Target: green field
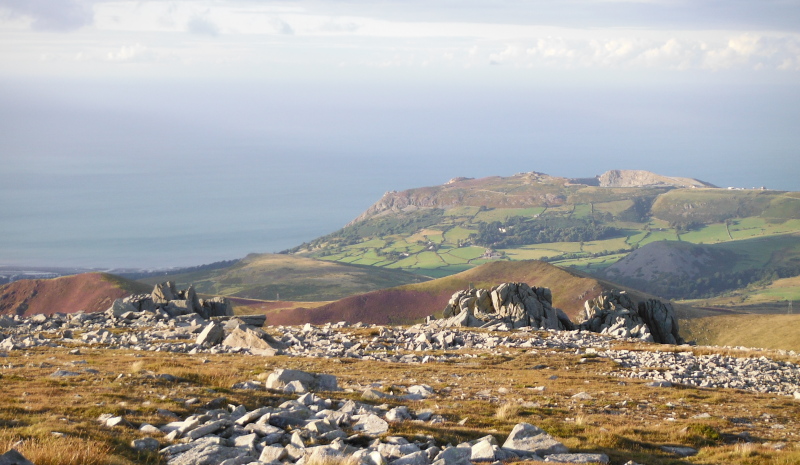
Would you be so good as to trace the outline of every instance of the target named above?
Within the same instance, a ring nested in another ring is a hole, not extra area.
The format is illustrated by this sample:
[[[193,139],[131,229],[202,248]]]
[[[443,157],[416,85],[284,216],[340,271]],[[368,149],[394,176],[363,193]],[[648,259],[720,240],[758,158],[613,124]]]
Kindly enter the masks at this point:
[[[305,248],[293,251],[327,260],[400,269],[437,276],[493,260],[518,260],[541,259],[582,270],[594,271],[608,266],[635,249],[660,240],[728,247],[742,258],[731,265],[731,270],[759,267],[800,256],[793,248],[796,236],[781,237],[800,231],[800,194],[761,190],[737,190],[702,188],[605,188],[566,183],[563,179],[531,173],[511,177],[494,177],[409,190],[402,193],[405,202],[417,195],[428,205],[454,205],[446,208],[423,207],[405,212],[386,212],[319,239]],[[574,240],[575,235],[561,237],[573,242],[546,242],[536,237],[559,238],[550,232],[541,236],[548,224],[565,224],[565,230],[577,224],[612,228],[608,234],[589,236],[583,241]],[[498,231],[515,239],[505,242],[486,228],[492,222],[499,222]],[[521,220],[526,228],[515,229]],[[525,243],[515,238],[524,236]],[[488,237],[494,242],[480,241]],[[751,242],[755,238],[764,242]]]

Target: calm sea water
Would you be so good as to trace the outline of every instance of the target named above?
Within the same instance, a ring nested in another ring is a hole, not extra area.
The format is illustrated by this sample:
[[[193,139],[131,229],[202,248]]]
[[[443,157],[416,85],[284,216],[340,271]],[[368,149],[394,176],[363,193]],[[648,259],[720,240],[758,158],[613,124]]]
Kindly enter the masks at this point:
[[[250,83],[245,85],[142,83],[20,82],[0,82],[0,265],[143,267],[188,266],[241,257],[252,252],[276,252],[337,230],[379,199],[385,191],[440,184],[456,176],[478,177],[536,171],[563,176],[592,176],[610,169],[645,169],[668,175],[696,177],[722,186],[756,186],[800,190],[796,167],[800,136],[795,126],[800,117],[800,97],[794,94],[700,87],[633,90],[622,85],[606,89],[542,88],[516,81],[500,88],[465,85],[401,83],[388,87],[334,83],[326,87],[296,83]]]

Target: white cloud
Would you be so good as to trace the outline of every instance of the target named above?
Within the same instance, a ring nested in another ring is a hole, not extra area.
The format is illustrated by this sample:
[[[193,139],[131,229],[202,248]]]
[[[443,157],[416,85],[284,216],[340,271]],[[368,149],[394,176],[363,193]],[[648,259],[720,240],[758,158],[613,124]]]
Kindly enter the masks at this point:
[[[31,19],[31,26],[34,30],[64,32],[73,31],[92,24],[93,20],[92,4],[88,1],[76,0],[0,0],[0,10],[4,10],[12,16],[23,16]]]
[[[108,61],[119,62],[135,62],[150,61],[154,58],[154,54],[149,51],[148,48],[139,43],[122,46],[118,49],[114,51],[108,52],[106,56]]]
[[[193,34],[209,36],[215,37],[219,35],[219,29],[216,24],[204,16],[196,15],[189,20],[187,24],[187,31]]]

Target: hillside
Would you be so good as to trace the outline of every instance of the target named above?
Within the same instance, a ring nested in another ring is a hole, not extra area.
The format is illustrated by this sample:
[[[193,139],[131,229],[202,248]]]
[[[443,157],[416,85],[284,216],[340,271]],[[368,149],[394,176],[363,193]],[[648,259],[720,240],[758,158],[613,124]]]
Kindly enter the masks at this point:
[[[749,286],[764,286],[777,279],[800,275],[800,234],[787,234],[770,237],[726,242],[708,245],[698,245],[685,242],[661,241],[648,244],[634,251],[601,272],[608,279],[669,298],[694,298],[709,297]]]
[[[563,310],[574,320],[582,310],[585,300],[596,297],[605,290],[620,289],[628,291],[635,299],[642,300],[652,296],[577,272],[562,269],[541,261],[490,262],[489,263],[461,273],[427,282],[377,291],[350,297],[315,308],[301,308],[268,314],[267,321],[269,325],[336,322],[341,321],[381,324],[405,324],[422,319],[429,315],[441,313],[453,293],[471,286],[478,288],[490,288],[504,282],[525,282],[532,286],[545,287],[552,289],[554,306]],[[678,307],[676,311],[681,319],[696,315],[696,310],[686,307]]]
[[[168,280],[176,282],[179,288],[193,284],[198,293],[261,300],[320,301],[329,301],[369,291],[425,281],[427,278],[400,270],[383,269],[337,263],[283,254],[251,254],[231,266],[215,269],[183,274],[152,277],[140,280],[151,285]]]
[[[752,241],[766,252],[783,247],[787,237],[800,232],[800,193],[772,191],[761,189],[722,189],[692,178],[664,176],[644,171],[614,170],[592,178],[562,178],[535,172],[523,173],[507,177],[455,178],[443,185],[389,192],[343,229],[287,251],[292,254],[335,262],[403,270],[431,277],[444,277],[493,261],[539,260],[597,275],[632,252],[653,243],[668,241],[699,245],[714,245],[713,249],[694,249],[700,256],[670,264],[674,268],[686,268],[687,273],[681,279],[700,276],[710,269],[704,262],[724,263],[726,271],[778,267],[779,254],[741,251],[738,243]],[[669,294],[670,298],[686,298],[707,295],[720,287],[700,282],[687,294]],[[743,276],[743,287],[761,277]]]
[[[800,351],[800,333],[796,330],[800,322],[800,314],[772,314],[768,315],[752,314],[740,314],[738,315],[720,315],[711,317],[699,318],[681,322],[681,333],[689,340],[695,340],[698,344],[705,345],[756,347],[766,349],[774,349]]]
[[[52,279],[20,280],[0,287],[0,315],[16,315],[52,314],[56,312],[73,313],[82,310],[88,312],[102,311],[107,309],[115,299],[136,293],[150,293],[152,287],[105,273],[85,273]]]

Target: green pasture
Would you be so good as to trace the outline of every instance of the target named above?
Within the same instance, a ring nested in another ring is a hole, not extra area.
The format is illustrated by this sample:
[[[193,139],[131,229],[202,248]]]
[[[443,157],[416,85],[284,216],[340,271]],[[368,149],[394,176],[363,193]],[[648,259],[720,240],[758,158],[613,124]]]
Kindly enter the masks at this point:
[[[477,232],[474,230],[468,229],[461,226],[456,226],[449,229],[444,232],[444,240],[449,243],[457,244],[459,240],[465,241],[469,238],[470,234],[474,234]]]
[[[706,244],[730,241],[732,239],[728,234],[728,229],[724,223],[718,223],[716,224],[708,225],[700,229],[690,231],[680,234],[680,240],[687,242],[698,244]]]
[[[617,200],[619,201],[614,201],[595,203],[593,205],[595,212],[607,213],[611,213],[612,215],[616,216],[629,208],[633,205],[633,200]]]
[[[628,231],[629,235],[626,238],[626,245],[633,246],[640,243],[649,233],[646,231]]]
[[[471,218],[475,216],[479,212],[480,208],[471,206],[464,206],[460,207],[450,208],[444,211],[444,217],[454,217]]]
[[[590,218],[592,213],[592,204],[575,204],[571,213],[571,217],[577,219],[583,219]]]
[[[628,237],[619,237],[597,241],[584,242],[582,251],[589,253],[601,253],[609,251],[613,251],[623,249],[628,249],[631,247],[627,242]]]
[[[762,213],[762,217],[769,218],[792,219],[800,218],[800,199],[783,195],[772,200],[766,210]]]
[[[486,249],[482,247],[471,246],[469,247],[454,248],[447,250],[448,254],[461,259],[467,260],[471,260],[476,259],[482,256]]]
[[[439,256],[448,264],[468,264],[469,260],[459,257],[452,255],[448,252],[439,252]]]
[[[386,247],[387,241],[384,239],[376,238],[348,246],[349,249],[362,249],[373,248],[380,249]]]
[[[643,238],[639,244],[641,246],[645,245],[649,243],[664,240],[678,241],[678,236],[674,230],[669,229],[660,231],[656,230],[651,230],[647,237]]]
[[[544,258],[550,258],[563,255],[563,252],[545,249],[534,249],[520,248],[518,249],[504,249],[503,251],[506,255],[508,257],[513,260],[540,260]],[[475,263],[474,261],[470,263]]]
[[[435,252],[431,251],[428,251],[417,254],[417,262],[415,266],[418,268],[437,268],[448,264]]]
[[[626,256],[626,254],[615,254],[601,257],[570,259],[550,262],[561,267],[568,267],[582,271],[589,272],[597,272],[615,263]]]

